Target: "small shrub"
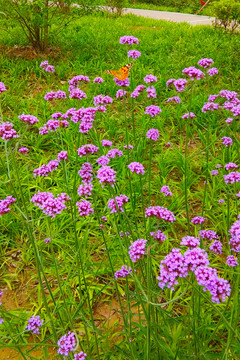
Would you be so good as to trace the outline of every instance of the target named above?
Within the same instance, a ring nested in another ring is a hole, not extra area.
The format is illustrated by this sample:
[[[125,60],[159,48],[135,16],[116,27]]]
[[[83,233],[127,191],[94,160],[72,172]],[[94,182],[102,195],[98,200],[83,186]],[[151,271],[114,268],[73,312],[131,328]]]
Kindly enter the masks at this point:
[[[212,6],[213,12],[213,14],[216,18],[215,25],[218,27],[224,27],[224,29],[230,31],[230,33],[233,33],[238,27],[240,23],[240,1],[230,0],[219,0],[221,1],[214,2]]]

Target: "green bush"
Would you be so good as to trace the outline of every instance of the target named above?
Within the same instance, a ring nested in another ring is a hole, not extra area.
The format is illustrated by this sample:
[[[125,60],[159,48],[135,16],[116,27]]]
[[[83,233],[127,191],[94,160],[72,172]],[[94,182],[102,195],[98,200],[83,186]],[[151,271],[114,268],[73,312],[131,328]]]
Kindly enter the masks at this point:
[[[122,14],[124,6],[125,8],[126,6],[126,1],[124,0],[106,0],[106,5],[110,7],[112,12],[116,13],[120,16]]]
[[[225,30],[229,30],[232,33],[237,29],[240,23],[240,1],[236,0],[218,0],[220,1],[216,1],[212,4],[212,8],[213,14],[216,18],[216,23],[215,21],[216,26],[220,27],[224,27]]]

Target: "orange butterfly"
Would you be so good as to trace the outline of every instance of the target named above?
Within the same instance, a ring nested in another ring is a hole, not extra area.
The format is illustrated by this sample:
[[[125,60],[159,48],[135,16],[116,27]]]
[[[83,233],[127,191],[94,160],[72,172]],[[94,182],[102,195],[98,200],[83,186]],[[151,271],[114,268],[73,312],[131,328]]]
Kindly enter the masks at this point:
[[[107,73],[111,74],[118,79],[123,81],[124,80],[128,78],[129,72],[133,65],[133,63],[130,63],[122,67],[118,70],[114,71],[115,70],[106,70]]]

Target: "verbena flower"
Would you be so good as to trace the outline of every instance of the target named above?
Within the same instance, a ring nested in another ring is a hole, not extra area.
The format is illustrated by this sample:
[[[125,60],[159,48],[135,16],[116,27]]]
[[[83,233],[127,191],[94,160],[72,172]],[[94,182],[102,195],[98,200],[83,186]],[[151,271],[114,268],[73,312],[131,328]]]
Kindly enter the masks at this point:
[[[198,61],[198,65],[204,68],[208,68],[215,62],[210,58],[204,58]]]
[[[205,266],[209,265],[209,262],[207,253],[205,250],[198,247],[195,248],[186,250],[185,254],[184,252],[184,257],[185,265],[187,266],[189,270],[194,271],[197,267],[201,265]]]
[[[141,56],[141,52],[140,52],[136,50],[130,50],[129,49],[128,54],[129,59],[130,57],[134,60],[140,57]]]
[[[144,175],[145,171],[144,167],[141,163],[137,162],[133,162],[128,165],[129,170],[133,173],[140,174]]]
[[[99,84],[103,82],[104,80],[100,77],[96,77],[93,81],[93,83],[98,83]]]
[[[159,219],[166,220],[164,221],[172,222],[176,221],[176,219],[174,215],[171,211],[166,208],[159,206],[151,206],[145,209],[145,217],[150,217],[154,216],[158,218]]]
[[[182,116],[182,119],[194,118],[197,116],[192,112],[188,113],[187,113]]]
[[[105,166],[103,165],[108,165],[108,164],[110,160],[108,157],[103,155],[103,156],[100,157],[95,161],[99,164],[97,165]]]
[[[62,210],[66,209],[66,207],[65,202],[69,200],[70,200],[70,198],[67,194],[63,193],[59,194],[55,199],[54,196],[51,192],[42,192],[38,191],[38,193],[33,195],[33,196],[30,201],[34,203],[34,205],[39,207],[43,212],[45,214],[52,217],[53,219],[56,215],[57,214],[61,214]]]
[[[218,69],[215,67],[212,68],[207,71],[207,72],[209,76],[213,76],[217,74],[218,74]]]
[[[153,117],[157,115],[161,112],[162,112],[162,111],[159,106],[153,105],[151,105],[145,108],[145,114],[149,114],[152,118]]]
[[[175,80],[173,83],[173,86],[174,84],[176,90],[179,92],[185,91],[185,85],[186,85],[188,81],[185,79],[180,78],[180,79]]]
[[[53,72],[51,73],[55,72],[55,70],[54,66],[49,64],[48,61],[48,60],[41,62],[40,67],[42,68],[47,72]]]
[[[150,236],[157,240],[161,241],[162,242],[167,239],[167,236],[161,231],[159,230],[155,232],[150,232]]]
[[[89,216],[89,215],[94,213],[94,209],[92,208],[92,204],[88,201],[84,199],[80,200],[82,201],[76,203],[77,208],[78,206],[79,215],[83,217],[88,216]]]
[[[18,149],[19,154],[20,153],[24,153],[29,152],[29,149],[25,147],[22,147]]]
[[[126,265],[123,265],[120,270],[116,271],[114,275],[115,279],[117,280],[119,278],[126,278],[126,276],[130,275],[132,272],[132,270],[130,266],[128,270]]]
[[[121,89],[119,89],[116,94],[116,98],[120,98],[124,97],[127,93],[127,92]]]
[[[227,256],[226,264],[229,266],[234,267],[239,265],[237,259],[234,255],[231,255]]]
[[[180,245],[182,245],[186,246],[190,249],[192,249],[200,245],[200,239],[198,237],[190,236],[187,236],[183,237],[181,242]]]
[[[177,96],[175,96],[167,99],[167,103],[171,102],[180,103],[181,101],[181,99]]]
[[[89,183],[90,184],[84,184],[79,186],[78,189],[78,195],[81,197],[82,196],[86,197],[91,196],[93,187],[93,185]]]
[[[219,104],[211,102],[207,102],[207,104],[206,102],[202,108],[202,112],[205,113],[208,111],[214,111],[218,109],[219,108]]]
[[[149,74],[144,77],[144,81],[147,83],[152,83],[157,81],[157,77],[151,74]]]
[[[85,360],[85,359],[87,355],[87,354],[82,351],[81,350],[78,354],[74,354],[74,359],[72,360]]]
[[[190,76],[191,80],[199,80],[204,78],[205,76],[205,75],[202,71],[198,69],[193,66],[191,66],[182,70],[183,74]]]
[[[226,90],[222,90],[219,92],[219,96],[223,98],[226,98],[228,100],[233,100],[237,98],[238,98],[238,96],[237,92],[233,91]]]
[[[132,243],[132,244],[129,248],[129,255],[132,262],[136,262],[136,261],[144,256],[145,252],[145,248],[147,241],[148,240],[142,239],[137,239],[136,241]]]
[[[122,206],[128,202],[129,200],[129,198],[125,195],[119,195],[121,196],[117,196],[113,199],[110,199],[108,202],[108,209],[112,210],[111,211],[111,213],[117,213],[117,211],[123,212],[123,210]]]
[[[221,203],[225,203],[225,200],[223,199],[219,199],[218,202]]]
[[[219,237],[215,231],[211,230],[200,230],[199,232],[199,236],[203,238],[204,239],[212,240],[214,239],[218,239]]]
[[[121,157],[123,154],[124,153],[120,150],[115,148],[110,150],[109,150],[106,156],[109,158],[115,158],[116,156]]]
[[[221,143],[227,147],[230,146],[232,146],[233,140],[229,137],[225,137],[227,136],[220,138],[224,141]]]
[[[231,124],[233,120],[232,118],[228,118],[224,121],[228,124]]]
[[[39,176],[47,176],[52,172],[58,168],[59,162],[56,158],[55,160],[53,160],[49,161],[46,165],[44,164],[39,168],[34,169],[33,171],[33,175],[34,177]]]
[[[86,93],[85,93],[81,90],[77,88],[75,89],[73,89],[70,93],[69,98],[78,99],[80,100],[84,98],[88,98],[87,97]]]
[[[191,223],[195,224],[194,225],[198,224],[202,224],[205,220],[205,218],[200,216],[198,216],[194,217],[191,221]]]
[[[48,243],[52,240],[49,238],[45,238],[44,241],[46,243]]]
[[[63,335],[58,341],[57,346],[58,344],[59,350],[58,348],[58,353],[65,356],[68,356],[70,352],[74,351],[76,344],[75,334],[72,332],[68,332],[68,334]]]
[[[130,84],[130,82],[128,78],[127,78],[124,80],[120,80],[116,78],[112,79],[115,81],[116,85],[123,87],[128,87]]]
[[[210,102],[214,102],[218,96],[219,95],[210,95],[208,98],[209,103]]]
[[[217,176],[219,174],[218,170],[213,170],[211,171],[210,172],[212,176]]]
[[[94,153],[98,152],[99,148],[96,146],[92,144],[86,144],[88,145],[84,145],[77,150],[79,158],[80,157],[82,157],[90,153],[92,154],[96,154]]]
[[[146,90],[148,99],[149,98],[155,98],[157,97],[156,90],[153,86],[148,87]]]
[[[97,172],[97,173],[96,177],[99,179],[99,183],[102,184],[102,187],[107,184],[111,185],[113,187],[116,180],[116,171],[115,171],[109,166],[102,166]]]
[[[33,125],[34,124],[38,122],[39,122],[38,118],[32,115],[28,115],[22,114],[23,115],[19,115],[18,118],[23,121]]]
[[[60,161],[65,159],[65,161],[68,157],[67,151],[63,151],[59,152],[57,156],[59,162]]]
[[[55,99],[60,99],[64,98],[66,99],[67,97],[65,92],[60,90],[59,90],[55,92],[52,92],[54,91],[48,92],[46,93],[44,97],[45,100],[48,101]]]
[[[148,130],[146,135],[148,139],[150,139],[154,141],[157,141],[159,137],[159,130],[157,129],[151,128],[153,129],[150,129]]]
[[[32,316],[28,321],[28,323],[26,327],[26,330],[30,330],[31,331],[35,334],[39,334],[39,327],[43,324],[43,320],[40,320],[40,316]]]
[[[229,163],[226,164],[225,167],[226,170],[230,170],[238,168],[238,165],[234,163],[229,162]]]
[[[132,149],[135,148],[131,145],[124,145],[123,148],[126,149]]]
[[[89,83],[90,81],[89,77],[88,76],[80,75],[76,75],[78,76],[74,76],[71,80],[68,81],[69,85],[76,88],[77,86],[78,88],[79,82],[85,82]]]
[[[113,99],[109,96],[105,95],[98,95],[94,97],[94,106],[96,106],[100,104],[108,104],[112,103]]]
[[[14,197],[10,195],[11,196],[7,196],[6,199],[4,199],[0,200],[0,217],[4,214],[8,213],[10,210],[9,206],[15,202],[16,201],[16,197],[15,199]]]
[[[5,140],[8,141],[13,138],[18,138],[19,136],[15,130],[13,128],[14,125],[11,123],[7,121],[0,124],[0,137]]]
[[[222,244],[219,240],[215,240],[210,246],[209,249],[214,252],[218,255],[222,254]]]
[[[240,251],[240,220],[237,220],[231,227],[229,231],[229,233],[231,237],[229,243],[231,251],[233,251],[239,253]]]
[[[109,147],[113,146],[112,145],[112,141],[103,139],[101,142],[102,144],[102,146]]]
[[[92,172],[93,174],[93,169],[91,164],[86,162],[87,163],[84,163],[78,173],[82,179],[82,180],[84,184],[88,184],[92,181],[93,177]]]
[[[232,172],[226,175],[224,175],[224,179],[226,184],[230,183],[232,184],[236,182],[240,182],[240,172],[234,171],[236,172]]]
[[[162,187],[160,191],[165,195],[163,196],[172,196],[172,192],[170,191],[169,186],[166,185]]]
[[[3,82],[0,82],[0,94],[5,91],[7,91],[7,90]]]
[[[126,36],[121,37],[119,42],[121,43],[119,44],[126,44],[130,45],[135,44],[139,44],[139,42],[138,38],[137,38],[133,36],[129,36],[125,35]]]

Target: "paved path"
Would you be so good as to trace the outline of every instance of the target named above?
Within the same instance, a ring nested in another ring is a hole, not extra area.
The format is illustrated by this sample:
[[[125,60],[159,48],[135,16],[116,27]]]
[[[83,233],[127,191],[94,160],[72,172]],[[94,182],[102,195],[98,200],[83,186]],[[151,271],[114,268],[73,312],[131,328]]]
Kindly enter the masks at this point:
[[[199,15],[187,14],[172,12],[159,11],[151,10],[135,9],[129,8],[125,8],[124,10],[124,14],[133,14],[139,16],[141,16],[153,19],[170,21],[177,22],[186,22],[192,25],[212,25],[212,22],[216,20],[215,19],[214,17],[203,16]]]

